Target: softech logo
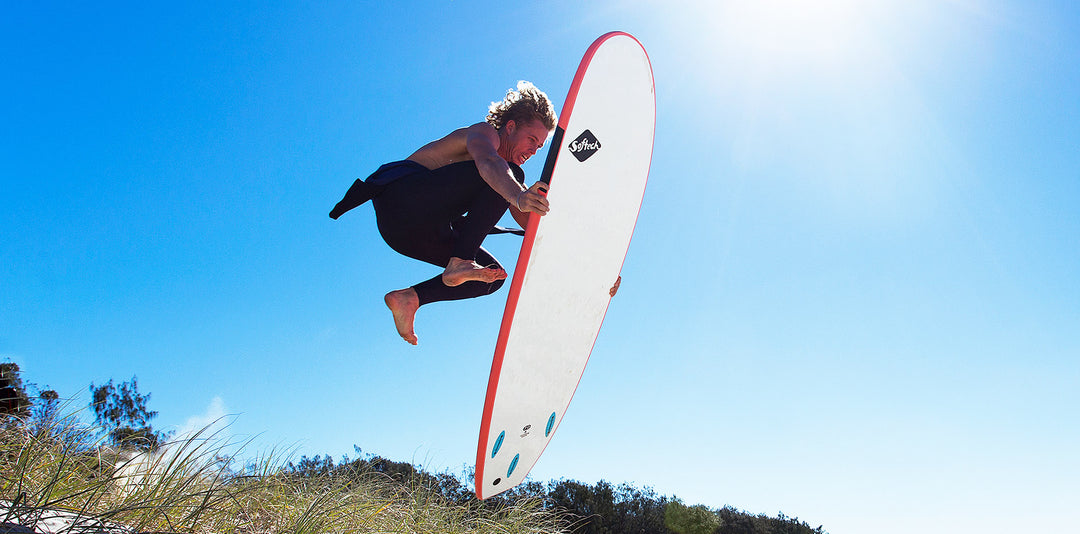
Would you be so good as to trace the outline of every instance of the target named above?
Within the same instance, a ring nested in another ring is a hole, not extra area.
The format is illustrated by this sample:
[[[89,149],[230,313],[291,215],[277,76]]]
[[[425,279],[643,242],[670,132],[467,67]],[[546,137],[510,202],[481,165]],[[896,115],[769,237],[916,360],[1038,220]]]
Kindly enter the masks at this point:
[[[590,157],[601,148],[601,144],[593,134],[587,129],[568,145],[569,150],[576,158],[579,162],[583,162]]]

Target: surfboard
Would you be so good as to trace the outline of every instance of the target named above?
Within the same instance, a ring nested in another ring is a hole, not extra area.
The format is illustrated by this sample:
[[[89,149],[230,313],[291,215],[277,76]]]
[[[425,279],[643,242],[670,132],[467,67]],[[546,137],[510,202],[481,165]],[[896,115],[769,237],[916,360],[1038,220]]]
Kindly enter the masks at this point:
[[[481,422],[475,474],[476,496],[482,500],[506,491],[521,483],[540,457],[562,421],[583,374],[611,300],[610,291],[620,275],[641,206],[651,162],[655,121],[655,99],[651,63],[641,43],[627,32],[612,32],[599,37],[587,50],[575,74],[549,147],[541,180],[547,183],[551,210],[546,216],[531,215],[510,287],[492,364]]]

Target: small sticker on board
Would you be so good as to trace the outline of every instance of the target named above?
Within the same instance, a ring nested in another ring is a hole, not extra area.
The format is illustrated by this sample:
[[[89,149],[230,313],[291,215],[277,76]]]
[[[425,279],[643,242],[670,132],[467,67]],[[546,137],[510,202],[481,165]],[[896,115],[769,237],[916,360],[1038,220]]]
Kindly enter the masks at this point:
[[[600,142],[590,130],[587,129],[573,141],[567,147],[579,162],[583,162],[589,158],[601,148]]]

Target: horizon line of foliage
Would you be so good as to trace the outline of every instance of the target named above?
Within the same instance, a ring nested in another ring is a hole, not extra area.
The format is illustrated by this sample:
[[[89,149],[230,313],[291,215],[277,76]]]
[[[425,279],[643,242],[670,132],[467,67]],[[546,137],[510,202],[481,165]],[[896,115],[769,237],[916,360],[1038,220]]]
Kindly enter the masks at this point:
[[[651,488],[639,489],[627,483],[615,485],[603,480],[591,485],[563,479],[544,483],[528,481],[508,491],[480,503],[482,507],[496,509],[532,499],[539,500],[544,509],[564,515],[570,520],[573,533],[581,534],[827,534],[822,525],[812,529],[807,523],[780,512],[776,518],[739,510],[729,505],[716,509],[701,505],[686,506],[679,498],[659,495]],[[328,455],[304,456],[281,467],[281,474],[305,479],[328,478],[358,482],[375,472],[401,484],[418,484],[455,504],[476,503],[471,486],[473,473],[465,473],[465,480],[448,473],[433,474],[409,463],[398,462],[363,452],[355,445],[356,459],[344,455],[338,464]],[[95,422],[113,446],[144,451],[154,451],[165,444],[172,434],[153,430],[151,421],[159,414],[147,407],[151,395],[138,392],[136,377],[129,381],[115,385],[111,379],[102,386],[90,385]],[[55,391],[28,384],[37,393],[30,395],[21,379],[19,366],[13,363],[0,363],[0,417],[31,422],[37,428],[47,428],[48,421],[58,416],[60,395]]]
[[[173,433],[154,431],[151,422],[159,413],[148,408],[150,394],[141,394],[138,390],[137,377],[133,376],[129,381],[114,385],[112,378],[100,387],[90,383],[91,407],[95,414],[94,424],[106,431],[109,442],[118,447],[148,451],[155,451],[171,437]],[[12,362],[0,363],[0,414],[10,415],[20,419],[36,421],[40,425],[59,416],[60,396],[54,389],[42,389],[35,384],[23,384],[20,367]],[[35,390],[36,394],[29,394],[28,389]]]
[[[483,501],[483,505],[495,508],[512,505],[521,500],[538,499],[545,510],[555,511],[570,516],[574,533],[581,534],[827,534],[822,525],[814,529],[796,517],[788,517],[781,511],[776,518],[742,511],[729,505],[715,510],[702,505],[686,506],[679,498],[659,495],[651,488],[640,489],[626,483],[615,485],[603,480],[591,485],[572,480],[563,479],[544,483],[528,481],[506,492]],[[359,477],[372,472],[382,474],[399,483],[418,482],[425,488],[440,494],[449,502],[463,504],[476,499],[470,486],[472,473],[467,474],[467,483],[448,473],[431,474],[409,463],[395,461],[369,454],[354,446],[357,458],[351,459],[345,454],[337,464],[331,455],[302,456],[297,462],[289,462],[283,470],[291,476],[316,478]]]

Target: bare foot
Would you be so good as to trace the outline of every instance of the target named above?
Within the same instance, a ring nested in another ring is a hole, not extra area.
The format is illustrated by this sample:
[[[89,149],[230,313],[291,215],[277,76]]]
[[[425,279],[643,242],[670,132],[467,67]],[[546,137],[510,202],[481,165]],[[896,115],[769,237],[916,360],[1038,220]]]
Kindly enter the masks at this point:
[[[450,287],[457,286],[469,281],[478,281],[490,283],[507,278],[507,274],[503,269],[489,268],[479,265],[475,261],[452,257],[442,276],[442,280],[444,284]]]
[[[404,340],[413,345],[418,345],[418,339],[414,332],[414,321],[416,312],[419,306],[419,299],[414,289],[408,288],[389,292],[384,297],[384,301],[392,313],[396,329]]]

